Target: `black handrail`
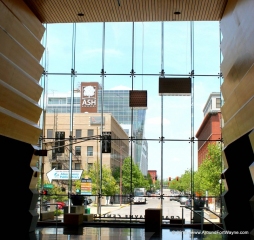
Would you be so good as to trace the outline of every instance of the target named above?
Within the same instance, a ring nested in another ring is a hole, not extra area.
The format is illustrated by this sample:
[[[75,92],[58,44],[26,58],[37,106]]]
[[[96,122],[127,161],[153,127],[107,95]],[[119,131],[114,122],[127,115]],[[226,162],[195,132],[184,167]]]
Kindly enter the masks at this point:
[[[201,217],[202,219],[203,217],[203,220],[201,222],[201,230],[203,230],[203,225],[204,219],[206,220],[211,223],[215,226],[222,230],[223,231],[225,231],[225,229],[224,229],[218,225],[211,221],[205,217],[204,216],[204,209],[209,209],[206,207],[200,207],[201,210],[202,208],[202,214],[200,214],[196,211],[193,209],[192,209],[193,207],[183,205],[179,207],[183,207],[190,210]],[[219,215],[215,214],[217,216],[221,219],[221,217]],[[210,209],[209,210],[213,213]]]

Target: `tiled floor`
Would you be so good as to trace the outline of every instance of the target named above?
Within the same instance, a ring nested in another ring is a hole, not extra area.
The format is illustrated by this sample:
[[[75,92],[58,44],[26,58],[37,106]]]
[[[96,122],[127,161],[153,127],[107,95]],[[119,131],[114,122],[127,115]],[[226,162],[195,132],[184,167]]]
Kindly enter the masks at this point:
[[[213,239],[219,240],[221,239],[225,239],[223,235],[219,234],[220,233],[216,234],[206,231],[203,235],[200,230],[194,229],[171,228],[163,229],[158,233],[146,231],[144,228],[132,228],[124,227],[126,228],[118,227],[75,227],[77,228],[69,227],[38,227],[35,232],[34,236],[30,236],[30,240],[50,240],[54,239],[63,240],[69,240],[73,239],[78,240],[176,240],[203,239],[207,237],[210,239],[207,235],[212,235]]]

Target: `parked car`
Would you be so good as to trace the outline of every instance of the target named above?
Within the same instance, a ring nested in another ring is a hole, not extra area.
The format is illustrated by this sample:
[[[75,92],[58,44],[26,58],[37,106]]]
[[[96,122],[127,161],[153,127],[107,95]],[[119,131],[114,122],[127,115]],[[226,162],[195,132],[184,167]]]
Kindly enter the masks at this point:
[[[185,196],[181,196],[179,199],[180,204],[182,205],[186,205],[186,203],[189,199],[189,198]]]
[[[179,203],[180,195],[178,194],[172,194],[170,197],[170,201],[178,201]]]
[[[56,202],[58,209],[63,209],[66,205],[64,202]]]
[[[192,203],[191,199],[190,198],[186,201],[185,206],[191,207]]]
[[[84,202],[84,204],[89,205],[92,203],[92,199],[88,198],[90,199],[85,199]]]
[[[54,210],[55,209],[57,205],[58,209],[62,209],[64,209],[62,208],[66,206],[65,202],[58,201],[54,203],[50,203],[50,201],[46,201],[42,203],[44,204],[42,205],[44,210],[49,211],[51,206],[52,206]]]

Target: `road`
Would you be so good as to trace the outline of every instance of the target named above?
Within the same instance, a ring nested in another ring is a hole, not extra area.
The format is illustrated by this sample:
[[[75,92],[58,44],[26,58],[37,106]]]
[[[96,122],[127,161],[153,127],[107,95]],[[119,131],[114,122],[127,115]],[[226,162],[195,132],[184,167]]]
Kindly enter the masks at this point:
[[[112,215],[112,214],[124,216],[128,215],[139,216],[144,216],[145,214],[145,209],[150,208],[161,208],[161,200],[157,198],[158,199],[149,198],[149,199],[146,204],[141,204],[121,205],[123,206],[117,205],[119,207],[114,207],[114,205],[110,206],[102,206],[102,214],[106,214],[107,213]],[[162,207],[163,211],[162,214],[165,219],[166,217],[171,218],[171,217],[178,218],[176,217],[182,218],[182,213],[186,221],[190,221],[190,210],[180,207],[181,206],[179,202],[173,201],[169,201],[169,199],[165,199],[164,198]]]
[[[145,214],[145,210],[148,208],[162,208],[163,210],[162,214],[163,218],[163,219],[170,218],[180,218],[184,218],[186,223],[189,223],[191,218],[190,213],[191,211],[183,207],[181,207],[180,203],[176,201],[170,201],[169,198],[165,192],[164,198],[161,202],[160,196],[154,196],[148,197],[147,204],[123,204],[120,206],[119,204],[107,205],[101,207],[101,214],[103,215],[107,214],[112,216],[113,215],[124,217],[132,215],[134,219],[135,218],[144,218]],[[97,208],[92,206],[88,206],[90,207],[90,213],[95,214],[97,214]]]

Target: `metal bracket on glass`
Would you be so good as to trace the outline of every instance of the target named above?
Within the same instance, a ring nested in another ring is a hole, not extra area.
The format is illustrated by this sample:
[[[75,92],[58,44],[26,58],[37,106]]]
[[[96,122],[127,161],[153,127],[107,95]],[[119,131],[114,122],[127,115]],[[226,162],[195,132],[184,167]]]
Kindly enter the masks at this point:
[[[71,69],[71,76],[75,76],[76,78],[76,74],[78,72],[73,69]]]
[[[133,68],[130,72],[131,76],[129,77],[134,76],[135,78],[135,72]]]
[[[164,194],[159,195],[159,198],[157,199],[163,199],[164,201]]]
[[[192,76],[194,76],[194,70],[191,70],[191,72],[189,74]]]
[[[165,77],[165,72],[163,68],[160,73],[159,71],[161,77]]]
[[[106,73],[107,72],[103,70],[105,69],[101,69],[101,70],[100,74],[101,72],[101,76],[104,76]],[[106,77],[106,76],[105,75],[105,77]]]
[[[161,136],[163,137],[159,137],[159,143],[162,143],[160,142],[164,143],[166,141],[162,140],[166,137]]]

